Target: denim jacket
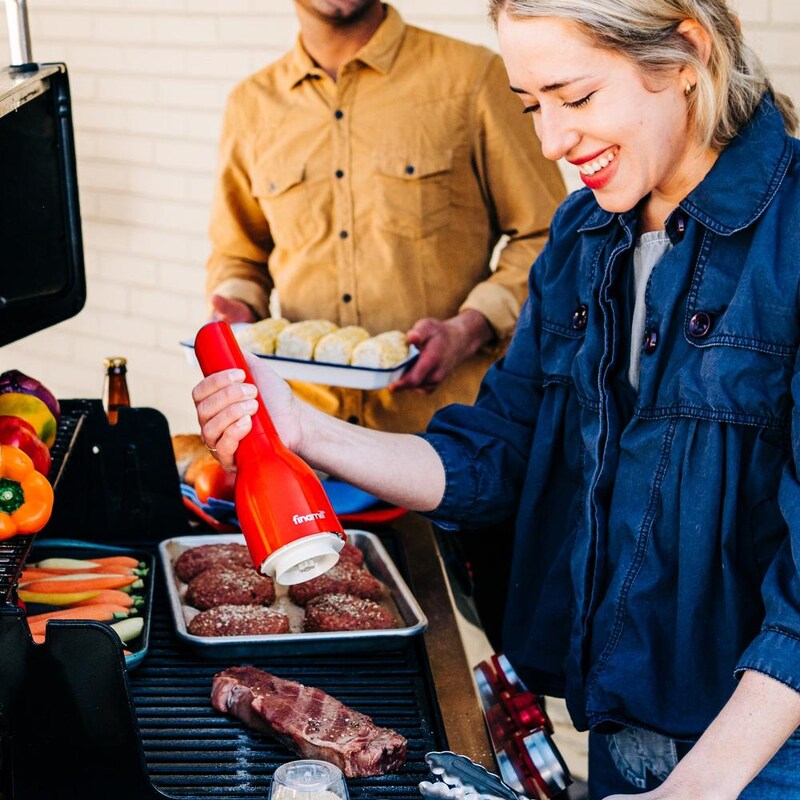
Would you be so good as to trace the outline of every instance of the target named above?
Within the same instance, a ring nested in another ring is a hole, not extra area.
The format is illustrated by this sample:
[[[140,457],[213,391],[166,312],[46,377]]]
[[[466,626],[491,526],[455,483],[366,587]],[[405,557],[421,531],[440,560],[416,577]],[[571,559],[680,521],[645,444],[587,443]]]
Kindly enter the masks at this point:
[[[473,527],[501,520],[516,509],[515,547],[505,626],[505,652],[533,691],[565,696],[575,725],[600,731],[631,724],[679,738],[697,738],[729,698],[742,669],[763,672],[800,692],[800,482],[800,410],[798,283],[800,279],[800,141],[789,137],[770,97],[766,94],[753,118],[723,152],[701,184],[679,204],[665,225],[674,247],[657,264],[648,282],[638,395],[623,381],[629,350],[628,287],[637,211],[617,215],[600,209],[588,189],[572,194],[556,213],[548,244],[530,273],[530,295],[505,358],[489,370],[475,406],[450,406],[437,414],[424,435],[440,455],[446,471],[446,494],[430,518],[446,529]]]

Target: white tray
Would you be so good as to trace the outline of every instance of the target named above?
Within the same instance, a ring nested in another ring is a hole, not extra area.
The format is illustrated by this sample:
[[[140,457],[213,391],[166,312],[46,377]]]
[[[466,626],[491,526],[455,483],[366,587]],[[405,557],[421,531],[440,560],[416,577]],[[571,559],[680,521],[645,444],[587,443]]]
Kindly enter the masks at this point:
[[[294,380],[325,385],[366,390],[383,389],[402,376],[417,359],[420,351],[413,345],[409,345],[409,357],[398,365],[388,368],[371,368],[358,366],[342,365],[288,358],[276,356],[256,354],[259,358],[265,359],[276,373],[286,380]],[[179,343],[187,350],[187,356],[192,363],[197,363],[193,352],[194,344],[189,340],[183,340]]]
[[[259,653],[288,654],[372,651],[401,649],[411,644],[415,637],[427,628],[427,619],[378,537],[370,532],[347,529],[346,533],[350,542],[363,551],[368,569],[385,586],[385,596],[382,602],[398,620],[398,627],[392,629],[330,632],[297,632],[263,635],[206,637],[190,634],[187,625],[197,610],[183,602],[186,586],[174,573],[173,562],[186,549],[204,544],[245,543],[243,534],[220,534],[185,536],[164,540],[158,545],[174,621],[178,637],[192,645],[197,652],[208,657],[219,655],[245,657]],[[300,620],[292,615],[299,611],[285,596],[286,588],[276,584],[278,597],[275,603],[289,616],[292,627],[297,630]]]

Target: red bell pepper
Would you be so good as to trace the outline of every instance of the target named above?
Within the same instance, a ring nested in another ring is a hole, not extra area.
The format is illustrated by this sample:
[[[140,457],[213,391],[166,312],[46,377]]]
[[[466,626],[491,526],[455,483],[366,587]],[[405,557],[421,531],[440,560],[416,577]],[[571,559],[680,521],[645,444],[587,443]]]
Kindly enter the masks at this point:
[[[48,447],[39,439],[33,426],[25,420],[19,417],[4,414],[0,419],[0,445],[8,445],[19,448],[31,458],[35,470],[45,476],[48,474],[51,464],[51,456]]]

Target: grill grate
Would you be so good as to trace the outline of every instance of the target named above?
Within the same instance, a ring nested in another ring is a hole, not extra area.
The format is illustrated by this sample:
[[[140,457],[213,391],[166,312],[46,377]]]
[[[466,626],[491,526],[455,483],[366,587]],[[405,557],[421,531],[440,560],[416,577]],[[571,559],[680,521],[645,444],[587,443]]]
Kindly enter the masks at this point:
[[[401,651],[381,653],[260,657],[245,661],[234,658],[202,658],[175,636],[162,575],[156,581],[148,655],[129,678],[151,783],[167,796],[201,798],[267,798],[271,773],[282,763],[298,758],[283,746],[264,735],[247,730],[242,724],[215,711],[209,703],[213,674],[228,667],[248,663],[283,677],[322,689],[349,706],[371,716],[378,725],[395,729],[409,740],[408,762],[399,773],[372,778],[347,780],[352,800],[387,800],[420,797],[417,784],[427,776],[424,753],[447,748],[421,640]],[[398,564],[395,543],[383,536],[382,541]]]
[[[62,406],[62,413],[58,425],[56,438],[50,452],[52,461],[48,478],[56,490],[57,488],[67,456],[87,413],[87,407],[78,402],[66,407]],[[34,540],[34,534],[0,541],[0,605],[16,601],[14,590],[23,565],[26,561],[31,546]]]

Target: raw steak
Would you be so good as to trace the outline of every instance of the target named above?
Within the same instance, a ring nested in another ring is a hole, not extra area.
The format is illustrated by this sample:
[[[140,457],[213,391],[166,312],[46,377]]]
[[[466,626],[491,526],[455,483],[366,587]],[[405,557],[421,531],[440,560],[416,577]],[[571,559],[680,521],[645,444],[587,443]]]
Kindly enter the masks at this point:
[[[214,679],[211,700],[214,708],[237,718],[253,729],[270,734],[304,758],[320,759],[337,765],[348,778],[380,775],[398,769],[406,761],[407,741],[394,731],[376,726],[370,717],[353,710],[319,689],[282,679],[253,667],[233,667],[217,674]]]

